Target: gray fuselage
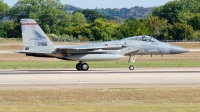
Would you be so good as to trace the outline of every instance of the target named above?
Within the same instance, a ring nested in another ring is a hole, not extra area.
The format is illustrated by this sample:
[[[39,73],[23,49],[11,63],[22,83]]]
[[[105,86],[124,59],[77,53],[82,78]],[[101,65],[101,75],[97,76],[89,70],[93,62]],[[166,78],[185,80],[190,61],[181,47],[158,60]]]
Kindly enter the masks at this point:
[[[177,54],[181,53],[188,52],[186,49],[166,43],[158,41],[145,41],[133,40],[129,40],[129,38],[126,39],[114,41],[110,41],[97,43],[78,45],[77,49],[71,49],[67,46],[62,45],[63,48],[67,47],[68,49],[58,49],[62,47],[59,44],[53,53],[49,54],[29,54],[30,56],[45,57],[54,57],[65,60],[72,60],[85,61],[104,60],[114,60],[123,58],[127,55],[156,55],[173,54]],[[93,46],[97,49],[81,49],[81,47],[86,47],[90,48],[90,46]],[[70,46],[72,47],[74,48],[74,46]]]

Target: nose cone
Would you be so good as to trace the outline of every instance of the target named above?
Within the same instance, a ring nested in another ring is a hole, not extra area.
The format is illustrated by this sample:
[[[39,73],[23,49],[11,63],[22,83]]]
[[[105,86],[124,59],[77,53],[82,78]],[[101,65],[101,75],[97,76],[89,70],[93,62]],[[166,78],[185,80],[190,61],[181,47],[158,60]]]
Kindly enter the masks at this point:
[[[170,54],[177,54],[189,52],[187,49],[177,46],[173,45],[170,45],[171,49],[170,47]]]

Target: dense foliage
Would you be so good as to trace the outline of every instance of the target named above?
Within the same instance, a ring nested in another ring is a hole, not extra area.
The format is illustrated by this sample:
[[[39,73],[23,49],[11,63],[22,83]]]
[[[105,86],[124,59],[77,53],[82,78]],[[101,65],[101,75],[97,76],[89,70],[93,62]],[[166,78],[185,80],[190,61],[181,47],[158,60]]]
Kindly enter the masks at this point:
[[[0,0],[0,20],[1,20],[5,17],[5,13],[6,15],[9,9],[9,6],[7,4],[3,3],[3,0]],[[0,37],[7,37],[7,34],[5,30],[5,24],[4,26],[3,21],[0,21]]]
[[[5,38],[14,38],[21,37],[20,19],[25,18],[32,18],[36,19],[38,23],[44,30],[52,40],[57,41],[72,41],[76,40],[85,41],[105,41],[113,39],[120,39],[126,37],[140,35],[150,35],[160,40],[200,40],[200,0],[177,0],[171,1],[162,6],[153,8],[134,7],[130,9],[125,8],[119,9],[87,9],[83,9],[61,4],[60,0],[20,0],[12,7],[10,7],[1,0],[0,1],[0,37]]]
[[[106,15],[113,16],[118,18],[125,19],[132,17],[139,18],[143,18],[150,13],[151,13],[153,8],[151,7],[147,8],[137,6],[133,7],[128,9],[129,8],[123,8],[119,9],[121,8],[117,8],[111,9],[112,8],[102,9],[97,9],[95,10],[101,13],[101,14]]]
[[[94,10],[107,17],[111,17],[113,20],[113,17],[123,19],[127,19],[131,17],[139,18],[143,18],[147,15],[152,12],[153,7],[143,8],[145,7],[134,6],[136,7],[126,8],[113,8],[115,9],[108,8],[104,9],[102,8],[98,8],[98,7],[95,9]],[[81,11],[86,9],[83,9],[69,5],[64,5],[64,11],[66,11],[70,13],[74,12],[75,11]]]
[[[170,37],[170,39],[183,40],[181,39],[192,40],[196,40],[196,39],[200,40],[200,31],[199,27],[200,23],[200,13],[199,15],[200,9],[200,0],[173,0],[175,1],[171,1],[162,6],[155,8],[152,13],[152,16],[157,16],[161,19],[165,19],[168,20],[168,24],[164,31],[167,31],[168,29],[168,34],[165,36]]]

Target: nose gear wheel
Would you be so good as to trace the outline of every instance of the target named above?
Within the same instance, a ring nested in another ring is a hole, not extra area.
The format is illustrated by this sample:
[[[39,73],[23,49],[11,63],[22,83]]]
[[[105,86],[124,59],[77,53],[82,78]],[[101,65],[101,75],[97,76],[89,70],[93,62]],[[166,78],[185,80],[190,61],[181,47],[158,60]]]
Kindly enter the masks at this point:
[[[130,63],[133,63],[129,66],[129,70],[134,70],[135,69],[134,64],[137,57],[130,55],[129,54],[129,59],[128,63],[132,62]],[[133,59],[133,57],[134,57],[134,58]]]

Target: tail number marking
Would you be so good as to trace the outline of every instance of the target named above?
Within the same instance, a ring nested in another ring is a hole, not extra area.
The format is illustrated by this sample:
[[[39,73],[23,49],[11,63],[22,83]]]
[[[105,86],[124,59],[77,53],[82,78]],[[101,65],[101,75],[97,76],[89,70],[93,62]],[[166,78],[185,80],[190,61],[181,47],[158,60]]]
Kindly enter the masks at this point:
[[[39,41],[38,46],[47,46],[47,42],[40,42]]]

